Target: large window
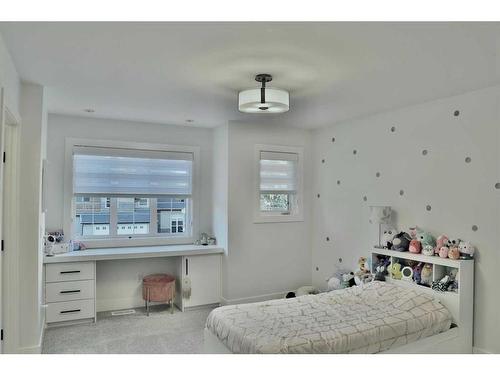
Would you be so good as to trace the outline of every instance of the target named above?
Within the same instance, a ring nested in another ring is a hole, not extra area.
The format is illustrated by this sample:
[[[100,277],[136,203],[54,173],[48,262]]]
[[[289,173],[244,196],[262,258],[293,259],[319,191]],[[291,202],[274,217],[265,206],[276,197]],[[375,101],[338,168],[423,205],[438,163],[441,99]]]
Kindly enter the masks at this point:
[[[257,186],[258,194],[257,205],[255,217],[256,222],[296,221],[302,219],[301,199],[302,193],[301,188],[302,174],[302,149],[297,147],[256,145],[256,155],[258,166]]]
[[[179,152],[88,146],[73,146],[72,153],[73,180],[72,189],[72,236],[77,239],[90,241],[142,240],[150,238],[158,240],[175,238],[179,239],[192,237],[193,227],[193,152]]]

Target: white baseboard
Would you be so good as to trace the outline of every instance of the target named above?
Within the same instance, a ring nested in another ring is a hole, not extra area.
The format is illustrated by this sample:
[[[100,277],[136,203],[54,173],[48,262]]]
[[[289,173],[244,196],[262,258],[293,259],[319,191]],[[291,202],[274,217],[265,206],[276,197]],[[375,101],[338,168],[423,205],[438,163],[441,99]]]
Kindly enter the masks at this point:
[[[283,292],[279,292],[262,295],[248,297],[233,299],[228,299],[224,297],[221,297],[221,304],[224,305],[229,305],[245,303],[249,303],[258,302],[275,299],[279,299],[284,297],[288,292],[289,291],[285,291]]]
[[[473,347],[473,354],[493,354],[493,353],[481,348],[475,347]]]
[[[17,351],[16,353],[23,354],[41,354],[42,352],[42,347],[44,338],[46,323],[46,305],[41,305],[40,314],[41,314],[40,319],[40,329],[38,341],[37,345],[28,347],[20,347]]]

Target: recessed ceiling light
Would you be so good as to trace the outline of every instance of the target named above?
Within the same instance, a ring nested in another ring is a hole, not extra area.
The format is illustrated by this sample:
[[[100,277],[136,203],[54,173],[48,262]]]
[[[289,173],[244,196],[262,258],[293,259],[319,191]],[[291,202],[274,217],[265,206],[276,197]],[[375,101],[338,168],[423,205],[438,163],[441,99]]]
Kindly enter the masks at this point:
[[[88,108],[84,109],[84,112],[90,113],[94,113],[95,111],[95,110],[91,108]]]

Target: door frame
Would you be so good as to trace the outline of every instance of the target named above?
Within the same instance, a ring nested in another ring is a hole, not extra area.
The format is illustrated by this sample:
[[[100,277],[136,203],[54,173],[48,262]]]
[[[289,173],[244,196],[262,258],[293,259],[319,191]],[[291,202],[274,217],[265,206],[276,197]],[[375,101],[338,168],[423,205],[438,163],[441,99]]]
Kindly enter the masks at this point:
[[[0,149],[1,155],[6,152],[6,162],[1,165],[0,205],[0,234],[4,242],[4,250],[1,255],[2,259],[0,263],[1,292],[0,305],[2,322],[0,322],[4,331],[4,339],[0,348],[0,353],[17,353],[19,345],[19,325],[18,321],[19,303],[19,296],[18,292],[19,286],[19,250],[18,246],[19,220],[19,198],[18,191],[19,185],[20,127],[21,121],[6,105],[2,99],[0,119],[1,133]]]

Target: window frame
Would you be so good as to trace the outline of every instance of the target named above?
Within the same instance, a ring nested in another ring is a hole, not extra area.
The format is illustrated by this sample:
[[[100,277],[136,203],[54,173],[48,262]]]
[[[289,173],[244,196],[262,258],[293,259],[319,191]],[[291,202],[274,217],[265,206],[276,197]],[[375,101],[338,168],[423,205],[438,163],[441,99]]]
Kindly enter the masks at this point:
[[[302,146],[288,146],[278,145],[256,144],[254,154],[254,214],[254,223],[267,223],[290,222],[297,222],[304,221],[303,180],[303,174],[304,150]],[[261,152],[275,152],[292,153],[297,154],[298,158],[297,165],[297,189],[295,194],[290,197],[292,206],[290,213],[286,214],[270,211],[269,212],[261,211],[260,206],[260,197],[261,193],[260,186],[260,168]]]
[[[138,234],[132,236],[124,235],[104,238],[100,237],[78,238],[78,240],[84,242],[87,248],[93,248],[166,245],[181,244],[192,244],[199,230],[200,194],[200,146],[190,146],[120,141],[74,138],[66,138],[65,145],[64,197],[63,228],[66,238],[71,239],[76,239],[73,223],[75,210],[73,190],[73,149],[80,146],[95,147],[124,148],[141,151],[164,151],[193,153],[192,194],[188,197],[191,208],[187,216],[191,221],[191,232],[186,235],[178,236],[166,235],[162,233],[144,235]],[[151,219],[150,225],[156,225],[156,214]],[[150,208],[152,216],[154,210]],[[149,197],[153,199],[159,197]]]

